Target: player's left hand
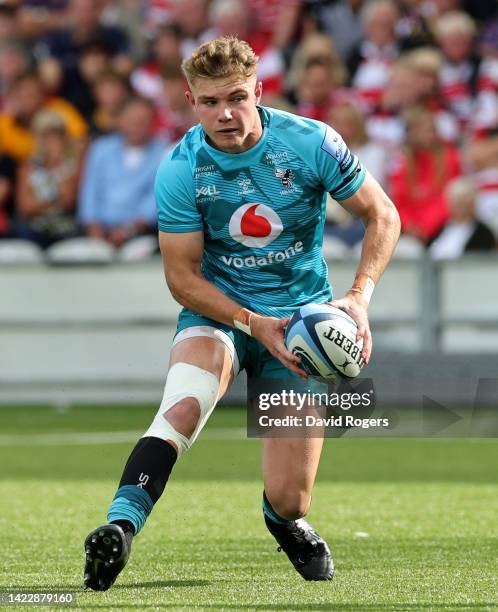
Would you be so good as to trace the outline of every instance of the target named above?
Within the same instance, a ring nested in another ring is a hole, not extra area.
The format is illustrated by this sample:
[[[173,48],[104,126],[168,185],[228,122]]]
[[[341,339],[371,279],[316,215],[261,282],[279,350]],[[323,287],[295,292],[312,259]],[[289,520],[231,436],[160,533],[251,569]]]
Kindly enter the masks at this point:
[[[333,301],[329,304],[344,311],[353,318],[357,325],[358,329],[356,341],[363,339],[363,343],[362,356],[365,364],[368,364],[372,350],[372,338],[369,325],[368,316],[368,305],[361,293],[355,292],[348,292],[345,297]]]

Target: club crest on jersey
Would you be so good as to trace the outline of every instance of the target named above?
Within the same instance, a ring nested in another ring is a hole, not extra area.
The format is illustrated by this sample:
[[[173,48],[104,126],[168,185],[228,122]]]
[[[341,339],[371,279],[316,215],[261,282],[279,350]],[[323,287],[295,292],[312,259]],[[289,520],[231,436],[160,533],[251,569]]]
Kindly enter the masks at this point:
[[[247,247],[255,247],[260,248],[266,246],[272,242],[280,235],[283,230],[283,224],[278,214],[272,209],[265,204],[257,203],[248,203],[238,208],[233,214],[230,220],[228,228],[231,238]]]
[[[284,187],[289,188],[293,186],[294,174],[291,169],[286,169],[284,170],[280,168],[275,168],[275,176],[280,179]]]

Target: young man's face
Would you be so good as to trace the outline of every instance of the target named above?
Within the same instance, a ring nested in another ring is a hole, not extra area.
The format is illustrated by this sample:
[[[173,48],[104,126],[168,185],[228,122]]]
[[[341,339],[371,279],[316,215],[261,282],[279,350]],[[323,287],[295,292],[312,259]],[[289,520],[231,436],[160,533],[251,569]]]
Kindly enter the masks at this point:
[[[260,102],[262,91],[262,83],[257,81],[256,76],[247,78],[236,76],[219,79],[196,79],[191,88],[186,95],[212,144],[220,150],[231,153],[239,153],[252,147],[257,143],[262,133],[262,127],[256,105]]]

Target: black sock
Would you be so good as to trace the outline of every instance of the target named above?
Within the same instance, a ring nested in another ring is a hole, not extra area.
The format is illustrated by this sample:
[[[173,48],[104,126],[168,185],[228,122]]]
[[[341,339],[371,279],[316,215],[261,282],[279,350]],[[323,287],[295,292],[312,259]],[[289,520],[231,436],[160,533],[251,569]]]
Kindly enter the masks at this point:
[[[138,486],[147,492],[152,500],[154,505],[162,494],[177,458],[177,452],[172,445],[161,439],[154,437],[144,437],[139,440],[132,452],[125,466],[119,486],[132,485]]]

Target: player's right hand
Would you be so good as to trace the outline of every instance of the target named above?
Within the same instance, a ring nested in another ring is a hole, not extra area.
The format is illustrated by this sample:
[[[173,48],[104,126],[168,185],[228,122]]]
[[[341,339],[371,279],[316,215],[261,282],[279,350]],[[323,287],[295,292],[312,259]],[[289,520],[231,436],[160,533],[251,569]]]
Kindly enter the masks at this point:
[[[285,328],[291,317],[283,318],[278,318],[258,315],[253,313],[251,317],[251,335],[257,340],[276,358],[287,368],[304,379],[308,379],[308,375],[300,366],[300,358],[289,351],[285,345],[284,340],[284,334]]]

